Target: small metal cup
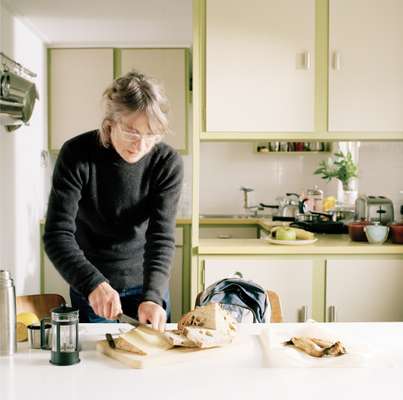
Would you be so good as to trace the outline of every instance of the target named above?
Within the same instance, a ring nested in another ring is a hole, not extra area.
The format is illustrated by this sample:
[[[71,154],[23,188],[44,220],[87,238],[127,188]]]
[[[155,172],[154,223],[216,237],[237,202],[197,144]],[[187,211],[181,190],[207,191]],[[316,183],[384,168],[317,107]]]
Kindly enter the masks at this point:
[[[28,337],[29,345],[31,349],[41,349],[41,332],[41,327],[39,323],[35,323],[28,326]],[[42,348],[46,349],[50,349],[51,347],[51,324],[45,324],[45,346],[43,347]]]
[[[274,152],[278,152],[280,148],[280,142],[276,141],[272,141],[274,142],[269,142],[269,151]]]

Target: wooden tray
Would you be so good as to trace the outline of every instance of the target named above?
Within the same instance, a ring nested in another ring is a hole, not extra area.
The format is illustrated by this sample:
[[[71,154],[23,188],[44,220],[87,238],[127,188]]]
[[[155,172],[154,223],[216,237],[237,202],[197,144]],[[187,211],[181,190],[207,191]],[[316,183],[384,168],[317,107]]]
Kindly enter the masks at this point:
[[[179,347],[175,347],[169,350],[161,351],[161,353],[155,354],[149,356],[139,355],[122,350],[110,348],[106,340],[97,342],[96,349],[100,352],[133,368],[141,369],[184,362],[193,362],[201,359],[219,357],[230,357],[239,354],[239,352],[244,351],[253,344],[252,341],[253,336],[241,336],[234,339],[232,343],[226,346],[207,349],[199,349]]]

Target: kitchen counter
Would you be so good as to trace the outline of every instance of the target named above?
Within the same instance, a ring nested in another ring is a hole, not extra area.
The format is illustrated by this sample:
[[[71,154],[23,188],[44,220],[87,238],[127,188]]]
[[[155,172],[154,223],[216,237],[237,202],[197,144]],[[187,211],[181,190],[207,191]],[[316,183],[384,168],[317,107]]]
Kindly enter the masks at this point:
[[[284,245],[272,244],[263,239],[199,239],[198,254],[202,255],[213,254],[282,254],[286,255],[295,254],[364,254],[368,255],[373,254],[388,254],[403,255],[403,245],[395,244],[387,242],[382,245],[374,245],[364,242],[355,242],[351,241],[348,235],[334,234],[315,234],[319,241],[310,245]]]
[[[268,328],[265,324],[245,325],[240,327],[242,333],[252,335],[253,346],[251,351],[225,357],[204,357],[200,362],[191,364],[187,362],[145,370],[134,370],[95,351],[95,342],[103,337],[104,332],[116,332],[123,324],[84,324],[80,325],[81,362],[73,366],[58,367],[49,364],[49,351],[29,350],[26,343],[20,344],[18,353],[12,357],[0,357],[0,398],[4,400],[41,399],[75,400],[92,398],[97,400],[126,399],[229,399],[310,399],[380,399],[403,399],[403,323],[336,323],[332,324],[316,324],[342,338],[346,336],[359,338],[369,347],[377,349],[380,356],[378,364],[376,357],[370,368],[268,368],[257,336],[263,328]],[[291,334],[303,324],[270,324],[270,332]]]

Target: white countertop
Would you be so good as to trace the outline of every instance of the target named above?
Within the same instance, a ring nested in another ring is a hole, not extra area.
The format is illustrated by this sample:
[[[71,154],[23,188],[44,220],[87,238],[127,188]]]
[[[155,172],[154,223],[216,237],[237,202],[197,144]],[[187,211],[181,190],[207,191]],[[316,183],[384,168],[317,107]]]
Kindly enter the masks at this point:
[[[330,323],[317,325],[341,337],[346,336],[363,339],[364,343],[381,351],[383,360],[377,368],[267,368],[258,335],[267,325],[240,326],[240,333],[252,335],[250,351],[221,359],[204,358],[190,366],[188,362],[145,370],[132,369],[95,351],[95,342],[103,337],[105,332],[115,333],[123,324],[84,324],[80,325],[81,362],[73,366],[60,367],[49,364],[49,351],[29,350],[26,343],[20,344],[18,353],[11,357],[0,357],[0,400],[47,399],[67,400],[74,399],[114,400],[129,399],[208,399],[314,399],[403,399],[403,323]],[[305,324],[271,324],[269,328],[276,335],[292,334],[296,329],[300,329]],[[390,360],[390,364],[383,361]]]

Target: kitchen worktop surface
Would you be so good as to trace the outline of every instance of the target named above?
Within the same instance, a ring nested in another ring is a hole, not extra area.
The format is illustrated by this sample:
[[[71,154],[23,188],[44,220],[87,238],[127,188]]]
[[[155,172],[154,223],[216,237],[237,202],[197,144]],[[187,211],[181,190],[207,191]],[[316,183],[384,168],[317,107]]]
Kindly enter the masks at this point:
[[[403,399],[403,323],[334,323],[330,324],[317,324],[340,338],[349,337],[360,338],[368,348],[377,349],[379,354],[367,368],[269,368],[257,335],[268,325],[260,324],[240,326],[240,333],[250,336],[253,345],[249,351],[224,357],[205,357],[199,362],[187,362],[145,370],[132,369],[95,351],[95,342],[103,337],[105,332],[117,332],[125,324],[84,324],[80,325],[81,363],[71,366],[60,367],[49,364],[49,351],[29,350],[26,343],[19,344],[19,352],[12,357],[0,357],[0,400],[42,399],[98,399],[187,399],[291,399]],[[269,332],[290,335],[305,324],[284,324],[270,324]]]
[[[318,241],[313,244],[307,245],[286,245],[272,244],[264,239],[199,239],[198,253],[202,255],[213,254],[281,254],[287,255],[292,254],[392,254],[403,255],[403,245],[395,244],[387,242],[382,245],[374,245],[364,242],[355,242],[351,241],[348,235],[336,234],[317,234]]]

